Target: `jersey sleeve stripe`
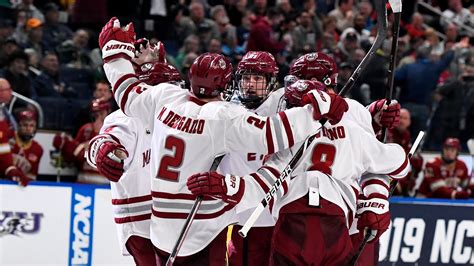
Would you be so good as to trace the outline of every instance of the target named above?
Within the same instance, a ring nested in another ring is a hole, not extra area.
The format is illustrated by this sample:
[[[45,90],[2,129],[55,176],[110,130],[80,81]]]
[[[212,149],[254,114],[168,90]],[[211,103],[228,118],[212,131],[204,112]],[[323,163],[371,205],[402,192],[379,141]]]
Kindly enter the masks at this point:
[[[191,194],[180,193],[176,194],[163,192],[152,191],[152,193],[151,193],[153,198],[160,198],[178,200],[193,200],[193,202],[196,198],[196,196]],[[203,200],[205,201],[209,200],[209,201],[213,200],[211,201],[217,200],[213,198],[208,196],[204,196]]]
[[[119,217],[114,218],[115,223],[120,224],[126,223],[143,221],[151,219],[151,212],[150,214],[146,214],[133,216],[124,217],[118,218]]]
[[[282,130],[280,124],[280,119],[279,119],[276,117],[271,117],[272,122],[275,134],[277,146],[279,151],[285,149],[285,144],[283,140]]]
[[[258,174],[254,173],[250,174],[250,176],[257,182],[259,186],[263,189],[264,193],[268,193],[269,189],[269,188],[265,183],[260,177]]]
[[[183,212],[163,212],[152,209],[152,212],[153,216],[160,218],[169,219],[186,219],[189,214],[189,212],[181,213]],[[225,207],[217,212],[204,214],[198,212],[195,217],[195,219],[211,219],[216,218],[220,216],[227,211],[233,208],[233,206],[228,204]]]
[[[119,205],[136,203],[141,202],[153,200],[151,195],[145,195],[143,196],[135,197],[123,199],[112,199],[112,204],[115,205]]]
[[[125,90],[122,96],[120,106],[121,110],[125,113],[125,105],[127,104],[128,98],[128,97],[130,93],[133,89],[134,87],[140,83],[141,83],[140,81],[136,81],[132,83],[125,89]]]
[[[270,119],[268,118],[266,122],[266,137],[268,148],[268,154],[273,154],[275,151],[273,140],[273,138],[271,130]]]
[[[128,73],[130,74],[126,74],[120,77],[114,85],[113,92],[115,94],[118,88],[121,86],[123,82],[129,79],[133,78],[133,80],[134,80],[138,79],[136,75],[132,73]]]
[[[398,179],[404,177],[409,170],[407,166],[409,165],[408,157],[406,156],[405,155],[405,159],[403,163],[399,168],[392,172],[388,174],[390,177]]]
[[[284,128],[288,139],[288,143],[289,147],[293,146],[294,144],[294,139],[292,130],[286,114],[285,112],[281,112],[279,113],[278,113],[283,123]]]
[[[389,190],[389,186],[384,180],[376,179],[372,179],[365,181],[363,184],[364,190],[366,186],[373,185],[379,185],[383,187],[388,191]]]

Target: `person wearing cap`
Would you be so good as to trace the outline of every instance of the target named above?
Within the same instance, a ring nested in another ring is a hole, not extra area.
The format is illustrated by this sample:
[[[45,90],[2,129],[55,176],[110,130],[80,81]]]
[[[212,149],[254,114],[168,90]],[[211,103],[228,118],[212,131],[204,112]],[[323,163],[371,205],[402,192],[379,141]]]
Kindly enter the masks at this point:
[[[39,163],[43,154],[43,149],[39,143],[33,139],[36,133],[37,127],[37,116],[34,111],[27,109],[18,113],[17,117],[18,125],[18,129],[15,136],[15,142],[12,148],[13,158],[15,165],[19,168],[31,179],[36,180],[38,173]]]
[[[468,175],[467,165],[462,161],[457,158],[461,150],[460,140],[456,138],[447,138],[444,143],[442,153],[440,157],[437,157],[428,162],[425,167],[424,177],[419,190],[421,196],[435,198],[462,199],[466,199],[470,197],[472,192],[468,187],[470,178]]]
[[[44,41],[46,45],[52,49],[54,49],[59,45],[68,39],[72,38],[73,34],[72,30],[66,25],[60,23],[59,18],[59,10],[60,12],[59,6],[52,2],[45,5],[44,10],[45,20],[43,42]]]
[[[46,21],[45,20],[43,13],[34,5],[33,0],[22,0],[20,4],[16,7],[17,10],[26,12],[26,16],[29,18],[34,18],[38,19],[42,22]]]
[[[25,31],[27,36],[27,38],[26,42],[21,45],[25,49],[29,48],[33,49],[39,53],[39,54],[43,54],[44,51],[49,49],[47,48],[43,40],[44,32],[44,25],[39,19],[35,18],[31,18],[26,21],[25,27]]]
[[[28,56],[22,51],[20,50],[15,52],[9,56],[6,68],[0,71],[0,76],[1,76],[8,80],[12,87],[13,91],[14,91],[24,96],[31,98],[33,94],[32,93],[32,87],[31,82],[29,78],[26,74],[28,65]]]
[[[10,37],[1,42],[0,45],[0,68],[3,68],[6,64],[8,60],[8,57],[14,52],[19,50],[20,49],[19,45],[16,40],[12,37]]]
[[[109,184],[109,180],[99,173],[97,169],[89,165],[86,161],[84,155],[88,150],[89,141],[97,135],[98,135],[106,117],[111,111],[111,106],[109,102],[104,99],[94,99],[91,103],[90,107],[95,121],[84,124],[74,138],[64,132],[56,134],[53,140],[53,146],[60,151],[65,162],[74,163],[79,170],[77,181],[78,183],[101,184]]]
[[[0,78],[0,178],[4,178],[12,180],[23,186],[27,186],[31,179],[24,174],[23,171],[14,164],[11,149],[9,142],[11,138],[13,138],[16,127],[16,122],[6,106],[12,100],[12,90],[8,81],[4,78]]]

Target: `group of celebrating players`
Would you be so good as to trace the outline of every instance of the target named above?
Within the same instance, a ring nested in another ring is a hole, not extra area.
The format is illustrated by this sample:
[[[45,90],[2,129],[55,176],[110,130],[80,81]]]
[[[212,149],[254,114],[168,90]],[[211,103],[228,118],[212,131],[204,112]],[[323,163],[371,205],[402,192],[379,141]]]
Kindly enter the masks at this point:
[[[152,46],[146,42],[136,41],[132,23],[123,28],[115,17],[103,27],[99,40],[104,62],[104,69],[120,109],[106,117],[100,134],[92,139],[86,157],[87,161],[111,181],[114,212],[123,254],[131,254],[138,265],[165,265],[197,196],[202,196],[203,200],[179,250],[175,265],[346,265],[353,257],[365,234],[370,234],[369,242],[373,244],[390,225],[389,198],[390,180],[404,178],[410,170],[410,164],[403,148],[396,144],[385,144],[376,139],[381,127],[392,128],[398,123],[400,106],[396,101],[386,104],[383,98],[365,108],[359,102],[336,95],[337,67],[332,57],[322,53],[304,54],[292,64],[284,86],[279,89],[277,81],[278,68],[273,55],[262,51],[250,51],[245,54],[235,70],[223,55],[206,53],[196,58],[189,71],[189,88],[183,88],[178,71],[166,62],[162,45]],[[236,233],[273,185],[306,137],[315,134],[315,138],[269,204],[269,208],[260,217],[244,240]],[[360,265],[374,265],[376,257],[369,244],[366,257],[359,260]],[[209,171],[215,157],[226,154],[216,171]]]

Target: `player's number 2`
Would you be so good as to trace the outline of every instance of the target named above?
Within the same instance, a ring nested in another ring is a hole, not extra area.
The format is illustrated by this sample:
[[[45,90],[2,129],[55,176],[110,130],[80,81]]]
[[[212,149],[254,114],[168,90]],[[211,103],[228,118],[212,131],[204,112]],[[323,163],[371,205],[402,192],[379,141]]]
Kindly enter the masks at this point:
[[[160,162],[158,173],[158,177],[162,179],[166,179],[172,181],[177,181],[179,177],[179,171],[170,169],[173,168],[177,168],[181,166],[183,159],[184,152],[185,148],[185,144],[183,140],[179,138],[172,136],[168,136],[165,141],[165,149],[175,152],[173,155],[167,155],[163,156]]]

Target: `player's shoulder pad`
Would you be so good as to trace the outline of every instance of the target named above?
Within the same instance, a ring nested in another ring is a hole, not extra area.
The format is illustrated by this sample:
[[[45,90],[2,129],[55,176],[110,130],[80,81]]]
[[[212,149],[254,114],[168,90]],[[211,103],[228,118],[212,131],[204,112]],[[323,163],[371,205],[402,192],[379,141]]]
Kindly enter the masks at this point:
[[[205,104],[202,108],[200,112],[200,116],[204,118],[210,119],[223,120],[231,119],[244,114],[248,111],[242,106],[238,104],[230,102],[220,101],[215,101],[217,102],[212,102]]]

